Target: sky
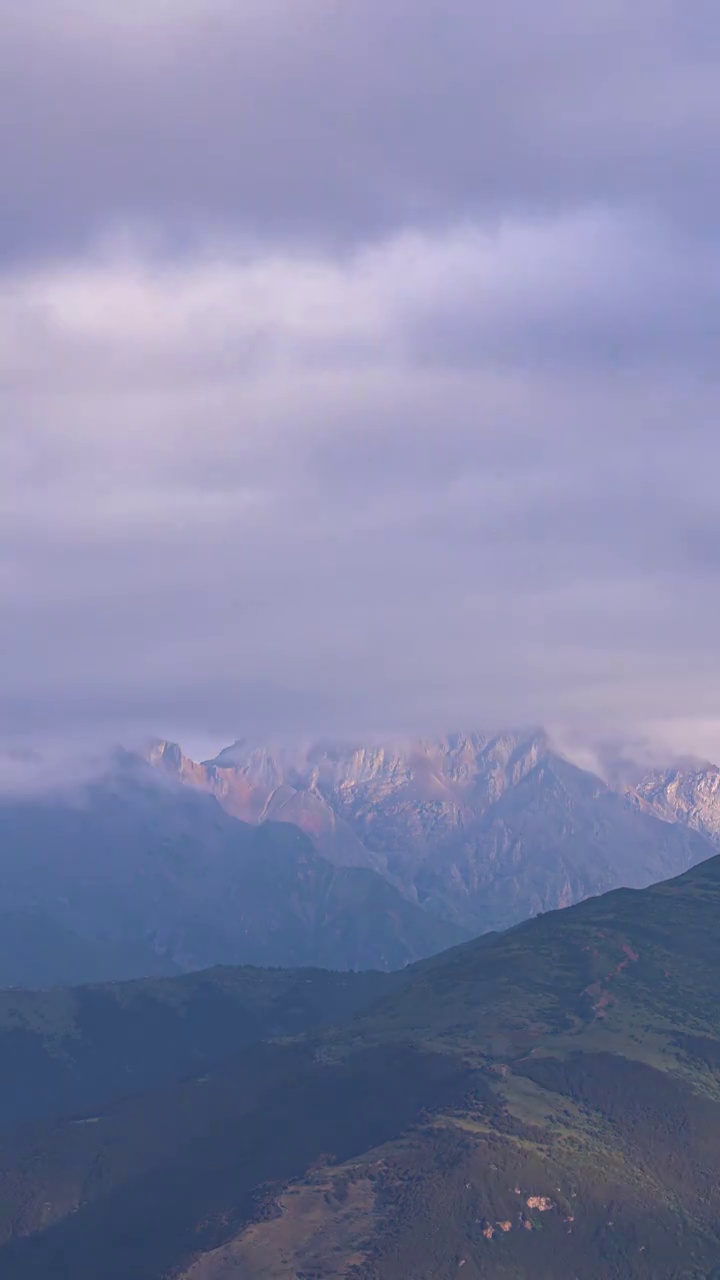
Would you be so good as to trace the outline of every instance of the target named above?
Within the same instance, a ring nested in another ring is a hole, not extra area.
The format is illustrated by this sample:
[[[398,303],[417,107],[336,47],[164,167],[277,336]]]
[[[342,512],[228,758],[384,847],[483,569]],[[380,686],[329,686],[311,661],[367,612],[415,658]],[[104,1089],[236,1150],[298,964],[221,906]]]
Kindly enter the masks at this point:
[[[0,0],[0,156],[0,733],[10,747],[75,738],[112,741],[145,731],[179,738],[196,751],[244,735],[387,732],[544,722],[578,738],[614,733],[720,755],[720,363],[719,169],[720,9],[708,0],[553,0],[502,0]]]

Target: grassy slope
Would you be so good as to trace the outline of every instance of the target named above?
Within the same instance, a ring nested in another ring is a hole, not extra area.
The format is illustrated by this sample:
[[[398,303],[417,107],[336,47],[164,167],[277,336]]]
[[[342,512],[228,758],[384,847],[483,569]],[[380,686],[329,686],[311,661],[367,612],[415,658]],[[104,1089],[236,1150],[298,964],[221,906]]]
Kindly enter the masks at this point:
[[[377,1280],[441,1280],[454,1276],[500,1280],[707,1280],[720,1266],[720,1003],[715,992],[720,963],[720,859],[715,859],[654,890],[617,892],[471,944],[417,968],[408,983],[345,1027],[302,1041],[264,1047],[163,1094],[126,1102],[88,1125],[60,1126],[30,1147],[4,1152],[1,1163],[12,1170],[2,1191],[21,1230],[37,1228],[39,1203],[56,1224],[31,1240],[11,1242],[0,1253],[0,1268],[8,1280],[120,1280],[182,1275],[189,1280],[328,1280],[340,1276]]]

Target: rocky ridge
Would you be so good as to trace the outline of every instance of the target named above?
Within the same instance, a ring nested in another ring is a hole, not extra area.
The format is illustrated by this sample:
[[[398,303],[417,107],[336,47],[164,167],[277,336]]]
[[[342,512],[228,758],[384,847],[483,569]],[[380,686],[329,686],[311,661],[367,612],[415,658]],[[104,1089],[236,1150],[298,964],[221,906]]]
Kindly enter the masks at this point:
[[[683,821],[665,806],[614,787],[559,755],[543,730],[495,735],[461,733],[383,744],[315,742],[295,747],[263,747],[240,740],[201,765],[187,759],[175,744],[155,743],[147,754],[151,762],[180,781],[213,794],[226,810],[250,823],[289,822],[299,826],[333,865],[371,868],[423,909],[474,933],[506,927],[539,912],[563,906],[623,884],[639,887],[680,871],[709,855],[710,827]]]
[[[714,764],[693,762],[663,770],[652,770],[630,794],[641,807],[668,822],[681,823],[700,833],[720,848],[720,769]]]

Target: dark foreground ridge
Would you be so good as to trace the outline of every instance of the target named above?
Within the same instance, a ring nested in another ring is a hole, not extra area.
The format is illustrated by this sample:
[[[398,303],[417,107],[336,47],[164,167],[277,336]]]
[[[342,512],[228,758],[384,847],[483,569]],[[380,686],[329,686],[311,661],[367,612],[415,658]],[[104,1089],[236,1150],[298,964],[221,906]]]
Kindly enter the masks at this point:
[[[109,1104],[110,1100],[205,1072],[252,1043],[273,1038],[291,1036],[346,1019],[397,985],[403,976],[376,972],[350,973],[310,969],[295,970],[221,967],[177,977],[42,991],[0,991],[0,1132],[40,1118],[55,1119]]]
[[[720,1273],[720,936],[720,859],[714,858],[682,876],[648,890],[621,890],[457,948],[364,995],[376,1000],[333,1029],[245,1046],[215,1066],[51,1125],[9,1135],[0,1151],[2,1219],[1,1275],[9,1280],[382,1280],[446,1280],[458,1276],[489,1280],[708,1280]]]

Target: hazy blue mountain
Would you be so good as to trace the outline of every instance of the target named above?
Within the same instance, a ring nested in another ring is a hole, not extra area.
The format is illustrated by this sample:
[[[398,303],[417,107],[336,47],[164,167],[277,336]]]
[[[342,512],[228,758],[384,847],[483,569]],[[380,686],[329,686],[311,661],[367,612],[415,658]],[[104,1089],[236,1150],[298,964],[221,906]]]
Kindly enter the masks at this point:
[[[460,927],[430,917],[369,868],[335,868],[319,854],[298,827],[270,823],[256,829],[228,815],[213,797],[177,785],[138,759],[120,754],[107,775],[69,796],[28,799],[0,804],[0,903],[7,914],[4,946],[0,920],[0,980],[27,985],[140,975],[206,967],[213,964],[315,965],[337,968],[395,968],[467,937]],[[26,937],[18,938],[18,918],[29,921]]]
[[[165,975],[179,972],[179,968],[171,959],[157,954],[147,941],[113,941],[87,937],[70,929],[49,914],[27,909],[0,912],[0,988],[65,986],[83,982],[100,982],[142,975]]]

